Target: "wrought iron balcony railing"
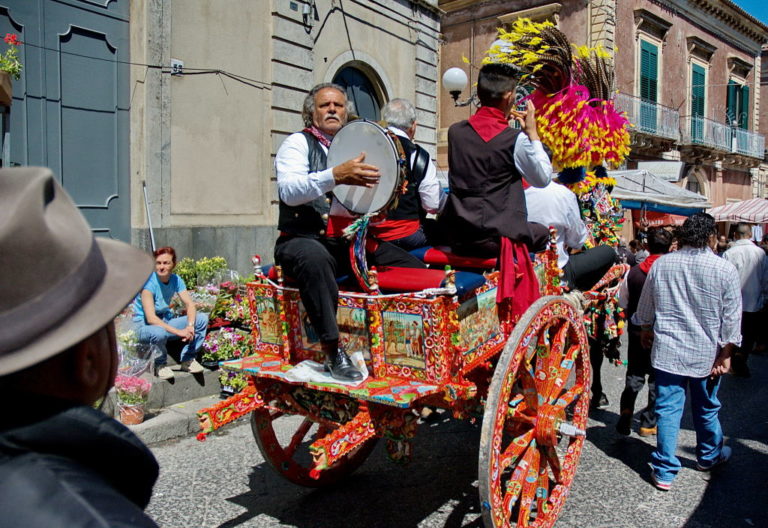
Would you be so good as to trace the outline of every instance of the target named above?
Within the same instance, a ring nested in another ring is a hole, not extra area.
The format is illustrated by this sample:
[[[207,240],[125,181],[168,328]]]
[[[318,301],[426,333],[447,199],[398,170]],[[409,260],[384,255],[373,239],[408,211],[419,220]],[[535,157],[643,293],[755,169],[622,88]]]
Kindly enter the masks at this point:
[[[763,159],[765,152],[765,137],[761,135],[739,128],[734,128],[731,148],[732,152],[756,158]]]
[[[678,111],[660,104],[626,94],[620,93],[615,96],[614,105],[619,112],[626,112],[629,122],[634,126],[633,130],[642,133],[680,141],[680,116]]]
[[[699,116],[684,116],[683,143],[687,144],[700,145],[723,151],[731,151],[733,134],[732,128],[725,124],[721,123]]]

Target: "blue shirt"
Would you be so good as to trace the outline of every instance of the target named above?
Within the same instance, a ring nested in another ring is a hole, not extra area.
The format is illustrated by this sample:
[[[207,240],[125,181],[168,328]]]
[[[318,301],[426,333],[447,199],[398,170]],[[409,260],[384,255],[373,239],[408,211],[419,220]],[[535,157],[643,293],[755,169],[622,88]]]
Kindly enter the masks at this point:
[[[178,275],[172,273],[167,285],[158,279],[156,272],[153,272],[141,290],[149,290],[153,294],[155,312],[158,317],[164,321],[170,320],[173,316],[169,305],[174,294],[187,290],[185,283]],[[146,323],[146,319],[141,299],[141,292],[138,293],[134,301],[134,321],[141,321]]]

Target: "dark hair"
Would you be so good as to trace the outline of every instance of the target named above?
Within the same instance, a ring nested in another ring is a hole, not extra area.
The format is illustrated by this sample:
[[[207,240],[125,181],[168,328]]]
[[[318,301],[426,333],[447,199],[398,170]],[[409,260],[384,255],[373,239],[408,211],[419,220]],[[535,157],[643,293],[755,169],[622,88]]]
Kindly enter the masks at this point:
[[[483,66],[478,74],[477,95],[482,106],[497,106],[507,92],[514,91],[516,87],[517,83],[518,74],[515,68],[510,65],[501,63],[491,63]]]
[[[752,238],[752,228],[750,224],[741,222],[736,225],[735,232],[740,238]]]
[[[658,227],[648,229],[648,241],[647,241],[649,252],[652,254],[664,254],[668,253],[672,240],[672,235],[668,230]]]
[[[629,242],[629,247],[633,249],[637,249],[639,245],[639,243],[637,239],[634,239]]]
[[[163,254],[168,254],[172,256],[172,260],[173,264],[177,264],[177,258],[176,253],[174,248],[169,246],[159,248],[153,252],[155,258]]]
[[[713,217],[706,213],[696,213],[687,219],[679,229],[677,234],[679,241],[681,247],[688,246],[694,248],[702,248],[707,247],[710,236],[715,235],[717,231],[715,221]]]

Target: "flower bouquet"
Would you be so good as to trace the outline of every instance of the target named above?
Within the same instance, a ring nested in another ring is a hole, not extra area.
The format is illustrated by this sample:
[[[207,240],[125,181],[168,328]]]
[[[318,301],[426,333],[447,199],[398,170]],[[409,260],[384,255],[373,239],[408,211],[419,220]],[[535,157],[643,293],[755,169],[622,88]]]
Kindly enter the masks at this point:
[[[117,375],[115,382],[115,389],[117,400],[117,405],[121,422],[127,425],[141,424],[144,418],[146,404],[148,400],[152,384],[147,380],[137,376],[127,376]]]
[[[211,320],[213,325],[230,326],[234,326],[240,328],[248,329],[250,321],[250,307],[243,287],[235,280],[227,280],[220,283],[219,288],[219,293],[214,307],[210,315]]]
[[[217,331],[212,332],[207,335],[203,345],[202,364],[207,367],[212,369],[217,368],[219,362],[242,357],[249,355],[250,351],[250,345],[247,338],[248,334],[240,330],[224,327]]]

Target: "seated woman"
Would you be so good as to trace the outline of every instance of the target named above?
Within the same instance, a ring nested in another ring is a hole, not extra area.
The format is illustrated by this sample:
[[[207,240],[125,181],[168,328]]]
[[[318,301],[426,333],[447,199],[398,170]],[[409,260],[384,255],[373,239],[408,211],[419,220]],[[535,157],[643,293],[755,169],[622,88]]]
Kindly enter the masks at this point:
[[[171,247],[163,247],[155,250],[155,269],[134,301],[134,322],[136,323],[139,342],[156,345],[160,351],[160,355],[155,362],[155,374],[161,379],[167,380],[174,377],[173,371],[166,366],[167,360],[166,341],[180,339],[185,344],[181,351],[181,370],[196,373],[203,372],[203,367],[194,359],[206,336],[208,318],[207,314],[198,314],[184,282],[178,275],[172,273],[177,261],[175,250]],[[169,305],[173,296],[177,293],[186,308],[186,316],[174,318]]]

